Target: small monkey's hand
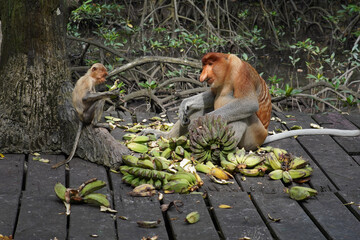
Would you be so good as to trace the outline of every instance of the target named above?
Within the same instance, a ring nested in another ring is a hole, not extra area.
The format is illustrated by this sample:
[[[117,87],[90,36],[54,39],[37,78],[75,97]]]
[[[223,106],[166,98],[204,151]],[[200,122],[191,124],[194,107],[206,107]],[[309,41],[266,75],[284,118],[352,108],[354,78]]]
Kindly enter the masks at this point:
[[[190,124],[189,114],[190,110],[190,106],[189,101],[183,101],[180,106],[179,109],[179,119],[181,123],[182,126],[186,126]]]

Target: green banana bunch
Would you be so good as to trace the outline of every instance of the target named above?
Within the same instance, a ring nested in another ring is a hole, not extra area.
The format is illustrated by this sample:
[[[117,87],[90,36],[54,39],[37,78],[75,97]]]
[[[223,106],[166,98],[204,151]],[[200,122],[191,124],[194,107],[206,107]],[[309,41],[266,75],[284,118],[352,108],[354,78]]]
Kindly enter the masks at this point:
[[[317,194],[317,192],[316,190],[311,188],[298,186],[295,186],[290,188],[285,188],[285,190],[284,191],[289,194],[289,197],[295,200],[300,201],[305,200]]]
[[[211,161],[216,164],[220,164],[220,156],[225,157],[230,153],[235,151],[238,141],[234,136],[235,133],[231,126],[227,126],[227,122],[223,120],[221,116],[205,115],[192,122],[189,128],[190,144],[190,148],[192,152],[193,157],[199,162],[204,162]]]

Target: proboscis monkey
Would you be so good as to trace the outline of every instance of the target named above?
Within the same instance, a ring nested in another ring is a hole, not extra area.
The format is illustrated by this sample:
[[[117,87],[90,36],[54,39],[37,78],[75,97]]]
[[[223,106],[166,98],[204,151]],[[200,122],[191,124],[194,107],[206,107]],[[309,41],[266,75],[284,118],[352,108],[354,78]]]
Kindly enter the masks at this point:
[[[75,153],[78,143],[83,126],[91,124],[96,127],[97,126],[103,126],[98,123],[102,115],[103,109],[105,102],[109,97],[118,95],[118,90],[107,92],[103,92],[99,93],[95,91],[95,86],[105,82],[108,73],[104,65],[99,63],[95,63],[87,72],[87,73],[78,80],[72,93],[72,102],[74,107],[77,112],[80,121],[79,122],[78,128],[72,150],[68,158],[67,159],[52,166],[52,168],[56,168],[71,161]]]
[[[285,132],[267,137],[267,129],[270,121],[271,111],[271,99],[268,88],[265,82],[252,66],[232,54],[214,53],[208,53],[202,59],[203,68],[200,77],[201,82],[206,81],[210,86],[210,90],[200,94],[184,99],[179,108],[179,121],[175,123],[171,131],[167,133],[154,130],[144,130],[143,134],[151,133],[168,137],[177,137],[188,132],[188,127],[191,121],[205,114],[220,115],[232,126],[235,131],[235,135],[238,140],[238,147],[243,147],[248,150],[253,150],[265,143],[267,143],[293,136],[302,135],[327,134],[341,136],[356,136],[360,135],[360,130],[317,129],[310,129],[296,130]]]

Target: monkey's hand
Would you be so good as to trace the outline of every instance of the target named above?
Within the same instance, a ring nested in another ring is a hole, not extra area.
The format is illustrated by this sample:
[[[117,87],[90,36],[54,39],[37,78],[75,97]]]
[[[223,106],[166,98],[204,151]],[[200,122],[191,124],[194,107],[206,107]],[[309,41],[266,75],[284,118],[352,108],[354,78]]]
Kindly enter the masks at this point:
[[[202,93],[188,98],[184,99],[180,105],[179,110],[179,119],[181,123],[182,126],[186,126],[190,124],[190,119],[191,115],[195,112],[202,111],[206,108],[212,107],[214,103],[214,96],[210,90],[207,91]]]

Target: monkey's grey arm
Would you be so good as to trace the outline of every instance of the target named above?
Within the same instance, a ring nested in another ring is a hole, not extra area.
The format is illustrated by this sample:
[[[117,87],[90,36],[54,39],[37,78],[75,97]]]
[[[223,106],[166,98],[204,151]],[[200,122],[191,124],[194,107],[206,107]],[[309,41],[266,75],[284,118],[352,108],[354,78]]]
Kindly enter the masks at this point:
[[[179,121],[180,119],[182,125],[186,125],[190,123],[190,116],[195,112],[209,108],[214,106],[215,97],[211,91],[212,90],[208,90],[198,95],[197,95],[184,99],[180,105],[179,110]]]
[[[95,101],[114,96],[118,96],[119,92],[118,88],[117,90],[112,91],[100,92],[93,92],[95,93],[88,92],[84,98],[82,100],[85,102],[95,102]]]
[[[249,117],[257,111],[259,107],[257,99],[253,99],[249,98],[247,99],[241,99],[235,98],[222,107],[215,110],[207,114],[216,115],[220,115],[229,123],[241,120]]]
[[[331,135],[335,136],[352,137],[359,136],[360,134],[360,130],[351,130],[331,129],[301,129],[297,130],[294,130],[288,131],[273,135],[269,135],[265,140],[263,144],[269,143],[275,141],[286,138],[295,136],[306,135]]]

